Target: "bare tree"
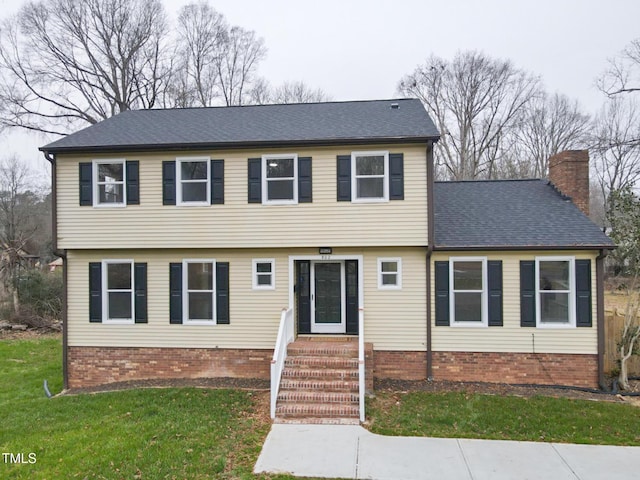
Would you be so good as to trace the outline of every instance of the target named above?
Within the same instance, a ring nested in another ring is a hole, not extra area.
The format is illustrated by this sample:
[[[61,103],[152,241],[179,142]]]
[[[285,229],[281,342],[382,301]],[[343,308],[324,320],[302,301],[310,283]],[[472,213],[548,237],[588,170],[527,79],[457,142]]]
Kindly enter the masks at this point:
[[[608,60],[608,67],[597,81],[598,88],[604,93],[609,96],[613,96],[625,93],[640,92],[640,38],[634,40],[622,50],[620,54]]]
[[[163,5],[157,0],[43,0],[27,3],[17,15],[2,22],[0,41],[0,120],[3,126],[18,127],[50,133],[65,134],[79,122],[92,124],[128,109],[153,107],[166,79],[166,73],[163,54],[166,26]]]
[[[437,159],[445,170],[444,176],[453,179],[493,178],[501,150],[501,145],[509,129],[513,127],[519,115],[532,99],[540,94],[539,80],[527,73],[514,67],[509,61],[496,60],[476,51],[459,52],[451,62],[435,56],[429,57],[426,62],[400,81],[398,89],[403,95],[419,97],[433,118],[442,135],[437,145]]]
[[[634,139],[640,138],[640,108],[633,98],[614,97],[608,100],[596,117],[593,124],[592,150],[594,159],[594,169],[604,198],[607,198],[610,192],[622,189],[634,184],[640,180],[640,145]]]
[[[273,89],[265,79],[260,79],[253,87],[250,92],[250,102],[254,104],[276,104],[299,103],[310,103],[331,101],[331,97],[320,88],[314,89],[302,81],[286,82],[279,86]]]

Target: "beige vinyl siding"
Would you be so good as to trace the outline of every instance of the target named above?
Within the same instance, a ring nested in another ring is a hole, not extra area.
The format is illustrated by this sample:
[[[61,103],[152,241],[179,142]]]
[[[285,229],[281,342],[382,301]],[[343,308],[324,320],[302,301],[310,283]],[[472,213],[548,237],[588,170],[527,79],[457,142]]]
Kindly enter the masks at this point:
[[[135,250],[70,251],[68,265],[68,296],[69,346],[80,346],[240,348],[274,348],[282,308],[289,306],[289,256],[317,256],[318,249],[262,249],[208,250],[204,249],[159,251]],[[365,341],[374,343],[376,349],[399,350],[424,350],[426,346],[426,299],[425,262],[426,248],[335,248],[332,255],[363,256],[364,315]],[[186,258],[212,258],[230,263],[230,325],[173,325],[169,323],[169,262],[180,262]],[[137,262],[146,262],[148,283],[148,324],[114,325],[89,322],[88,263],[115,258],[130,258]],[[403,278],[401,290],[377,290],[377,261],[378,257],[402,257]],[[276,290],[252,290],[252,260],[256,258],[274,258],[276,267]]]
[[[67,249],[153,248],[225,248],[330,246],[423,246],[427,241],[426,145],[387,145],[372,147],[355,146],[294,149],[276,149],[197,152],[197,156],[207,156],[225,161],[225,205],[199,206],[162,206],[162,161],[190,155],[195,152],[176,152],[157,154],[119,154],[112,156],[140,161],[140,204],[117,208],[79,207],[78,163],[111,157],[105,155],[95,156],[62,155],[57,157],[58,248]],[[337,201],[336,156],[360,150],[387,150],[392,153],[404,153],[404,200],[366,204]],[[247,159],[275,153],[296,153],[300,157],[312,157],[312,176],[313,202],[294,205],[275,205],[249,204],[247,200]]]
[[[488,260],[503,260],[503,326],[482,328],[466,327],[451,327],[435,326],[435,296],[432,296],[433,327],[432,344],[433,351],[509,352],[521,352],[587,354],[597,354],[597,328],[595,259],[597,252],[563,251],[523,251],[519,252],[437,252],[433,254],[432,261],[448,261],[449,257],[486,256]],[[577,259],[592,259],[592,327],[566,328],[520,328],[520,260],[533,260],[538,256],[573,256]],[[432,285],[436,284],[432,267]]]

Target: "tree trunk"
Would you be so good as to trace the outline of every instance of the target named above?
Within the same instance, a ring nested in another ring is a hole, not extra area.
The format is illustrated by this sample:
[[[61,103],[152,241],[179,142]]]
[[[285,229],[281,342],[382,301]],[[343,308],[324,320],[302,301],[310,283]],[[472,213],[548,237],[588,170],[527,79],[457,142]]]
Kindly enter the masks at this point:
[[[622,354],[620,361],[620,372],[618,378],[618,382],[620,389],[625,390],[629,390],[628,375],[627,360],[629,357]]]

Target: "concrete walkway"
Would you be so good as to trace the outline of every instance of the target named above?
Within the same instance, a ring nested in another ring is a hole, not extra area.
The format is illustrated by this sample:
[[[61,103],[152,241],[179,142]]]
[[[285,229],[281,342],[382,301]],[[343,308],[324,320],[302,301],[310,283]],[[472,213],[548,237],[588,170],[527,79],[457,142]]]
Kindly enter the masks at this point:
[[[307,425],[273,424],[254,469],[255,473],[286,473],[303,477],[394,480],[430,479],[439,480],[517,480],[521,479],[570,480],[627,480],[640,479],[640,447],[603,446],[511,441],[412,437],[390,437],[373,434],[360,426],[338,425]]]

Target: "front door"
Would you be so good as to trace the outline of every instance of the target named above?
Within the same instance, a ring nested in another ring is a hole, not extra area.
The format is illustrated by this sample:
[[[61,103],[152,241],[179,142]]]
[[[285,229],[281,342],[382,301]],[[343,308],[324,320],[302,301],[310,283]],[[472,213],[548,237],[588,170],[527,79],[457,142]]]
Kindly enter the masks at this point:
[[[345,271],[343,262],[328,262],[319,261],[311,263],[311,333],[329,333],[344,334],[346,330],[345,313],[344,282]]]

